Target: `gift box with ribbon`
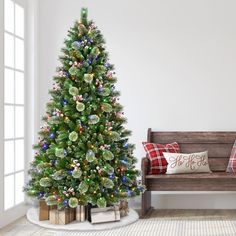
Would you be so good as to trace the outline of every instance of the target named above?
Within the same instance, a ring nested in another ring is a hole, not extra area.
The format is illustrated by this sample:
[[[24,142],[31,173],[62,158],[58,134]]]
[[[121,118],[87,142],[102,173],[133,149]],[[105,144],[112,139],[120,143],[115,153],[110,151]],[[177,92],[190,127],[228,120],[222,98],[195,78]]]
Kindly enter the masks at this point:
[[[40,200],[39,203],[39,220],[41,221],[50,219],[49,218],[49,213],[50,207],[46,204],[45,200]]]
[[[64,225],[69,223],[74,220],[75,213],[74,209],[68,208],[64,208],[66,209],[60,210],[56,209],[50,210],[49,219],[50,223],[53,224],[57,224]]]
[[[99,223],[112,222],[116,221],[120,221],[120,215],[119,206],[117,205],[107,207],[103,208],[94,208],[90,205],[89,204],[88,211],[88,219],[92,224]]]

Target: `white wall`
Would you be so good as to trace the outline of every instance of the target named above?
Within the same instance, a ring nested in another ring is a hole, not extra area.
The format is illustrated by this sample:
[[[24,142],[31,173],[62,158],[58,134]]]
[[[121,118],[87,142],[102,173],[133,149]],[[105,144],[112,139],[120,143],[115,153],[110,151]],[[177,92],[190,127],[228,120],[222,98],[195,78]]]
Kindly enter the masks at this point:
[[[39,0],[39,69],[39,80],[38,84],[39,94],[39,104],[38,111],[40,115],[44,114],[45,104],[48,98],[47,90],[52,86],[52,77],[55,73],[55,68],[60,64],[57,60],[63,40],[67,31],[74,21],[80,17],[80,8],[84,6],[89,8],[89,18],[93,18],[104,35],[110,55],[111,62],[115,64],[118,80],[117,88],[122,92],[121,100],[128,122],[127,127],[133,131],[132,142],[136,144],[136,155],[140,160],[144,153],[140,142],[146,140],[146,133],[148,126],[160,131],[175,130],[213,130],[236,130],[236,112],[234,108],[236,80],[236,17],[235,13],[236,1],[232,0],[177,0],[148,0],[144,1],[130,0],[113,1],[109,0],[98,1],[84,0]],[[191,194],[187,196],[167,194],[153,199],[153,205],[162,208],[230,208],[236,207],[235,194],[201,195]],[[189,205],[185,204],[189,199]]]

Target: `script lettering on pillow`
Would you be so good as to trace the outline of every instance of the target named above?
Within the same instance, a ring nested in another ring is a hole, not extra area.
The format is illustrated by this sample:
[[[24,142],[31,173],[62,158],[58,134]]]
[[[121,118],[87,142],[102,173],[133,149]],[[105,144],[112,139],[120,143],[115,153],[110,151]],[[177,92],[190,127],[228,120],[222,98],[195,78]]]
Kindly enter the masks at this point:
[[[205,152],[193,153],[189,154],[179,153],[171,153],[163,152],[163,154],[166,159],[168,164],[167,166],[167,170],[166,174],[188,173],[202,173],[206,172],[207,173],[211,172],[209,167],[208,158],[208,154],[206,150]]]

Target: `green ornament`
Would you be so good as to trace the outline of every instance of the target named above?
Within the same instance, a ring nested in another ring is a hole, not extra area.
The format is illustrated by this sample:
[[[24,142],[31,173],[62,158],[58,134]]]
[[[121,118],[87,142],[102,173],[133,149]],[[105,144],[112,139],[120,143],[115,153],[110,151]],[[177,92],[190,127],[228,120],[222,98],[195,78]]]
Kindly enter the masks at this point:
[[[85,105],[83,103],[79,102],[77,102],[76,105],[76,109],[80,112],[84,111],[85,107]]]
[[[97,56],[100,54],[100,49],[99,51],[98,47],[93,47],[91,51],[91,54],[96,57]]]
[[[72,142],[71,141],[67,141],[68,146],[72,145]]]
[[[98,199],[97,202],[97,206],[100,208],[105,208],[107,204],[106,199],[103,197],[102,197]]]
[[[97,124],[100,120],[100,118],[96,115],[90,115],[89,118],[89,122],[87,123],[92,124]]]
[[[78,199],[74,197],[71,197],[69,200],[69,206],[72,208],[76,208],[78,205]]]
[[[114,173],[114,169],[111,165],[107,164],[108,165],[105,165],[103,169],[104,169],[104,171],[108,173],[110,175]]]
[[[78,95],[79,91],[78,88],[71,86],[69,89],[69,93],[73,96],[74,96]]]
[[[104,96],[105,97],[109,95],[110,93],[110,89],[108,88],[103,88],[100,93],[100,95]]]
[[[82,174],[82,171],[79,169],[74,169],[72,173],[72,176],[77,179],[78,178],[80,178]]]
[[[76,75],[78,71],[78,68],[77,68],[73,66],[71,68],[70,66],[69,72],[72,76]]]
[[[80,118],[82,122],[84,122],[88,119],[84,116],[80,116],[82,117]]]
[[[109,112],[108,113],[112,111],[112,106],[110,104],[106,103],[102,103],[102,108],[105,112]]]
[[[114,184],[112,180],[108,178],[103,177],[102,180],[102,185],[106,188],[113,188],[114,186]]]
[[[74,131],[72,131],[69,135],[69,137],[70,141],[75,142],[78,138],[78,133]]]
[[[108,150],[104,150],[103,153],[103,158],[106,160],[110,160],[114,159],[114,156],[112,152]]]
[[[36,168],[39,172],[43,171],[45,168],[45,164],[43,163],[39,163]]]
[[[118,133],[115,131],[110,131],[109,133],[112,140],[115,141],[119,141],[120,140],[120,136],[119,133]]]
[[[28,196],[33,197],[37,195],[38,191],[31,189],[32,190],[28,190],[27,193]]]
[[[89,186],[86,182],[82,181],[79,185],[79,187],[78,188],[80,193],[83,194],[87,192],[89,187]]]
[[[58,201],[57,203],[57,199],[56,196],[52,195],[48,196],[45,200],[47,205],[51,206],[52,205],[57,205]]]
[[[93,79],[93,74],[84,74],[84,81],[87,83],[91,83]]]
[[[65,156],[65,150],[62,148],[56,148],[55,153],[56,156],[62,158],[66,157]]]
[[[50,178],[46,177],[42,178],[41,178],[39,182],[40,186],[45,187],[50,187],[52,184],[52,180]]]
[[[86,154],[86,160],[89,162],[93,162],[95,159],[95,155],[93,151],[92,150],[88,150]]]
[[[52,176],[53,179],[56,180],[62,180],[65,176],[65,174],[63,170],[59,170],[55,172]]]

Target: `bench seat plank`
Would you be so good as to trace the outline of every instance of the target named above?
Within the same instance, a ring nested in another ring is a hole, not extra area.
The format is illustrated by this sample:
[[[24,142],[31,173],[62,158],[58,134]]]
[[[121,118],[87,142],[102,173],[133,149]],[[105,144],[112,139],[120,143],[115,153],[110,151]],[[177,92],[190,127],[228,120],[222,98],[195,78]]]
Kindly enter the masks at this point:
[[[236,178],[184,178],[164,178],[160,179],[146,179],[146,186],[148,190],[155,191],[236,191]]]

